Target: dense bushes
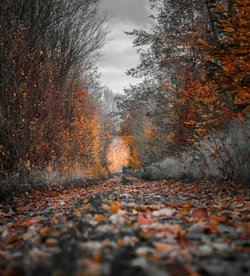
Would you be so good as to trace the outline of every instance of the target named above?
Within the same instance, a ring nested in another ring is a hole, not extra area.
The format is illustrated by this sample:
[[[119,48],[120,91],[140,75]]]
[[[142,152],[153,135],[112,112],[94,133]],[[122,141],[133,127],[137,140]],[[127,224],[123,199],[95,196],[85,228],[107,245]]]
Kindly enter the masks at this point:
[[[99,1],[91,1],[79,0],[67,1],[17,0],[9,1],[1,0],[0,27],[0,178],[5,179],[11,177],[31,176],[39,171],[67,173],[81,172],[82,176],[96,177],[107,174],[106,170],[107,166],[105,156],[105,152],[108,146],[108,139],[110,123],[97,102],[92,96],[88,95],[88,75],[93,71],[95,62],[99,55],[98,51],[104,44],[107,32],[103,27],[106,17],[99,12]]]

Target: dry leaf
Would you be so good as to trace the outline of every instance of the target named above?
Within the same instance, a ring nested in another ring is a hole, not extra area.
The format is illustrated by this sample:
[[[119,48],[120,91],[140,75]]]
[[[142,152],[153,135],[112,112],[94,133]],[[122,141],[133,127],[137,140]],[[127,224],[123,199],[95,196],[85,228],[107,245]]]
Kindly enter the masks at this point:
[[[155,248],[156,253],[169,253],[173,251],[174,251],[175,245],[171,244],[164,243],[160,242],[153,242],[153,245]]]
[[[236,192],[240,189],[246,185],[243,183],[241,183],[239,184],[234,188],[234,192]]]
[[[16,242],[19,238],[19,236],[15,234],[16,235],[13,235],[8,238],[7,237],[6,243],[9,244]]]
[[[201,207],[199,208],[195,208],[191,209],[190,213],[193,218],[196,219],[206,219],[208,217],[208,213],[206,208],[205,207]]]
[[[100,214],[98,214],[94,216],[95,221],[101,221],[105,219],[104,215]]]
[[[145,215],[141,214],[138,214],[137,217],[137,222],[140,224],[150,224],[155,223],[155,220],[151,219],[148,219]]]
[[[117,203],[115,203],[111,206],[110,210],[111,214],[112,212],[113,214],[118,212],[119,211],[119,207]]]
[[[58,246],[58,240],[57,240],[53,238],[48,238],[47,240],[46,238],[45,245],[50,247],[54,247]]]
[[[88,200],[90,199],[86,198],[83,200],[84,204],[86,204],[90,201]]]

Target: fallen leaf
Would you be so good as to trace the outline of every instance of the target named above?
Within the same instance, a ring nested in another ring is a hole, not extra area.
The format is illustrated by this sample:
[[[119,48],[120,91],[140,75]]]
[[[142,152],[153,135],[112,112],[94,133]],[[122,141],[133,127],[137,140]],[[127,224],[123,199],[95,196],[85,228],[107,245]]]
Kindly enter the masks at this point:
[[[213,225],[217,225],[218,223],[217,219],[214,217],[210,217],[210,224]]]
[[[187,239],[186,235],[182,235],[178,233],[176,237],[177,238],[175,238],[179,245],[181,245],[183,247],[187,247],[189,245],[188,241],[188,237]]]
[[[58,240],[57,240],[53,238],[48,238],[47,240],[46,238],[45,245],[50,247],[54,247],[58,246]]]
[[[84,267],[84,271],[81,270],[83,269],[78,269],[74,275],[94,276],[98,276],[101,275],[101,268],[99,263],[94,260],[90,260],[85,258],[83,258],[78,261],[78,266],[80,267]],[[60,276],[62,275],[61,273]],[[64,273],[63,275],[65,275]]]
[[[101,221],[105,219],[104,215],[100,214],[96,214],[98,215],[95,215],[94,219],[96,220],[94,221]]]
[[[148,219],[145,215],[141,214],[138,214],[137,217],[137,222],[140,224],[150,224],[155,223],[155,220],[151,219]]]
[[[15,235],[10,236],[6,241],[7,244],[10,244],[15,242],[19,239],[18,235],[15,234]]]
[[[110,208],[108,205],[103,203],[102,206],[101,204],[102,209],[107,210],[111,209]]]
[[[92,260],[97,263],[102,259],[102,256],[100,252],[95,252],[94,251]]]
[[[55,223],[59,220],[55,217],[51,217],[51,221]]]
[[[148,206],[144,205],[139,205],[141,206],[136,206],[136,208],[134,208],[138,211],[141,211],[146,212],[148,210]]]
[[[189,202],[185,202],[184,204],[183,202],[182,208],[185,209],[189,209],[191,207]]]
[[[239,184],[234,188],[234,192],[236,192],[240,189],[246,185],[243,183],[241,183]]]
[[[73,214],[74,214],[75,217],[79,216],[81,213],[79,210],[75,210]]]
[[[190,213],[193,218],[196,219],[206,219],[208,217],[208,213],[206,208],[205,207],[201,207],[199,208],[195,208],[191,209]]]
[[[222,223],[227,221],[228,220],[226,216],[224,215],[219,215],[221,216],[216,216],[216,220],[217,218],[218,222],[222,222]]]
[[[119,240],[118,238],[117,244],[120,246],[124,246],[124,238],[120,238]]]
[[[207,234],[216,233],[220,233],[220,232],[216,225],[214,224],[210,224],[212,225],[207,225],[204,229],[204,233]]]
[[[178,207],[178,203],[174,202],[170,202],[169,206],[173,208],[174,208]]]
[[[151,237],[151,233],[150,232],[143,229],[140,231],[140,237],[144,239],[149,239]]]
[[[107,238],[103,240],[102,243],[103,246],[109,246],[110,244],[110,240]]]
[[[155,248],[156,253],[169,253],[173,251],[174,251],[174,249],[175,245],[171,244],[169,244],[161,242],[153,242],[153,245]]]
[[[110,210],[111,214],[112,212],[113,214],[118,212],[120,208],[119,207],[117,203],[115,203],[111,206]]]
[[[39,233],[43,236],[47,235],[46,234],[50,229],[50,227],[46,226],[44,227],[40,229],[39,228]]]
[[[32,223],[30,220],[25,220],[27,221],[23,221],[22,223],[20,223],[21,228],[22,227],[28,228]]]
[[[25,240],[25,241],[30,239],[33,235],[34,234],[28,232],[22,235],[22,239]]]
[[[239,252],[245,253],[249,252],[249,249],[246,247],[241,246],[237,246],[235,249]]]
[[[127,213],[125,211],[121,210],[120,210],[116,213],[112,214],[109,218],[109,220],[114,224],[118,224],[116,223],[123,224],[125,221],[125,217],[123,216]]]
[[[167,265],[167,270],[170,276],[175,276],[179,275],[184,276],[191,276],[188,269],[181,263],[179,262],[174,262],[171,264]]]
[[[155,205],[152,205],[148,206],[149,209],[155,211],[155,210],[159,210],[160,207]]]
[[[172,209],[166,208],[162,208],[164,209],[157,210],[152,212],[152,215],[155,216],[160,217],[164,216],[169,217],[173,215],[174,214],[174,210]]]

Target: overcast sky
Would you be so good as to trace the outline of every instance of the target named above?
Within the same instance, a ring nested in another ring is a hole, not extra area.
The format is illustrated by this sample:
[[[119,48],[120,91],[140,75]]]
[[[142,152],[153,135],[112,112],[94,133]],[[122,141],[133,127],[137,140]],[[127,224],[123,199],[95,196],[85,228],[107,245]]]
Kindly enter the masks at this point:
[[[149,20],[148,17],[150,13],[148,0],[102,0],[101,7],[103,11],[106,11],[111,18],[108,23],[110,31],[109,36],[112,40],[106,44],[102,51],[104,55],[99,63],[98,62],[99,71],[102,75],[102,82],[108,86],[113,92],[122,92],[124,87],[128,87],[130,83],[134,84],[138,82],[138,80],[127,76],[125,72],[129,69],[136,66],[139,60],[139,57],[132,45],[134,38],[133,36],[124,35],[124,31],[131,31],[134,29],[139,29],[144,28]]]

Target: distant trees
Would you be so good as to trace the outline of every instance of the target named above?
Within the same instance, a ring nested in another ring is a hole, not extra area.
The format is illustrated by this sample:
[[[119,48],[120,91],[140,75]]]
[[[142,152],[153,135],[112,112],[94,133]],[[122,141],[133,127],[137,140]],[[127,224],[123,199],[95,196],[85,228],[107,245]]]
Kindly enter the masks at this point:
[[[120,104],[123,115],[123,122],[120,135],[125,135],[132,141],[136,141],[132,148],[137,148],[136,162],[142,165],[156,161],[171,153],[179,154],[182,149],[199,145],[200,141],[210,137],[216,130],[225,131],[229,118],[238,117],[244,120],[245,116],[249,111],[249,25],[249,1],[233,0],[224,0],[214,1],[206,0],[200,1],[186,0],[182,1],[168,0],[150,0],[155,25],[149,30],[135,30],[126,33],[135,36],[134,46],[139,47],[140,62],[136,67],[128,70],[128,74],[135,77],[144,77],[143,83],[126,90]]]
[[[100,14],[99,7],[99,0],[46,1],[42,0],[0,0],[0,130],[0,174],[3,178],[15,175],[22,175],[35,170],[40,170],[53,165],[56,169],[65,170],[77,163],[86,165],[90,152],[94,151],[95,159],[92,163],[105,167],[104,155],[107,132],[109,128],[104,125],[100,126],[101,111],[96,101],[88,93],[88,76],[99,56],[99,50],[105,43],[107,32],[103,24],[107,19],[105,15]]]

